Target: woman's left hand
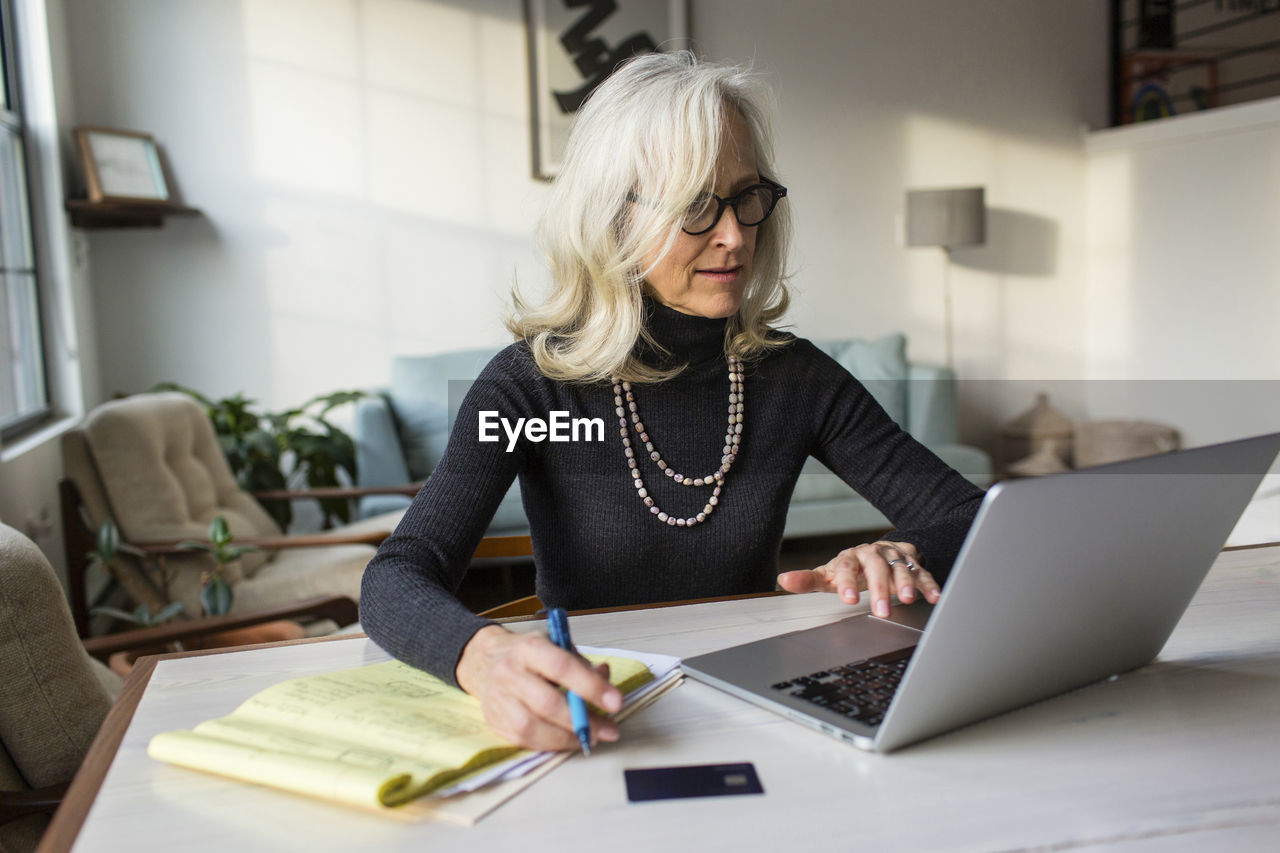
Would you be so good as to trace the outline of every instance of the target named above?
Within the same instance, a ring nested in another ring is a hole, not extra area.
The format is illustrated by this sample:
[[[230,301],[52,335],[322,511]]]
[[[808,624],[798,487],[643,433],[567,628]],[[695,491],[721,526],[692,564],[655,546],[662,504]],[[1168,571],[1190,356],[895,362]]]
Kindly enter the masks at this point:
[[[880,540],[844,550],[826,564],[815,569],[790,571],[778,575],[778,583],[783,589],[791,593],[832,592],[839,594],[845,603],[856,604],[860,599],[860,590],[867,590],[871,600],[873,614],[887,618],[890,611],[889,596],[895,589],[901,602],[907,604],[913,602],[918,591],[932,605],[940,599],[940,588],[931,574],[923,568],[921,557],[913,544]]]

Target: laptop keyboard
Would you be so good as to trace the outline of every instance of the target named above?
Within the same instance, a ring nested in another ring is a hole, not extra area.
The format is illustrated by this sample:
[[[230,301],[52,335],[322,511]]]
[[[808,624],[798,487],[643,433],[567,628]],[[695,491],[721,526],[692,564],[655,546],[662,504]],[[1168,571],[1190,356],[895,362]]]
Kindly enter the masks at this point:
[[[877,726],[882,721],[915,649],[914,645],[875,657],[812,673],[772,685],[772,689],[807,701],[833,712],[870,726]]]

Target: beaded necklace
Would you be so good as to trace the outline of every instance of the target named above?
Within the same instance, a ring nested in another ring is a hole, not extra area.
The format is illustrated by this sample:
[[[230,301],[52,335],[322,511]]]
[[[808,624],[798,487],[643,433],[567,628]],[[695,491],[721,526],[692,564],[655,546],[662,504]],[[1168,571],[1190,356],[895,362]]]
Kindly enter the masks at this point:
[[[638,496],[653,515],[660,521],[670,526],[691,527],[706,520],[718,504],[723,485],[740,448],[744,409],[744,380],[741,360],[731,354],[728,358],[730,389],[729,393],[728,420],[720,467],[710,474],[700,477],[689,477],[678,473],[666,463],[656,449],[641,420],[630,382],[613,380],[614,398],[624,452]],[[627,418],[628,412],[633,426],[650,457],[665,474],[677,483],[693,487],[714,486],[712,493],[702,511],[688,518],[678,518],[661,510],[648,493],[639,470],[630,438]]]

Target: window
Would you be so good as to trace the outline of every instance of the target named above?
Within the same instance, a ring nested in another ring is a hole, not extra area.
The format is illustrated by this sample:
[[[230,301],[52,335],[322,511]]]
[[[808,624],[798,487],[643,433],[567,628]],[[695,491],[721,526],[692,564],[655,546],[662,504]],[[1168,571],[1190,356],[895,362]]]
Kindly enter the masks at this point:
[[[38,284],[27,180],[28,171],[23,140],[24,128],[17,72],[12,0],[0,0],[0,129],[0,437],[7,437],[44,415],[49,410],[41,329]]]

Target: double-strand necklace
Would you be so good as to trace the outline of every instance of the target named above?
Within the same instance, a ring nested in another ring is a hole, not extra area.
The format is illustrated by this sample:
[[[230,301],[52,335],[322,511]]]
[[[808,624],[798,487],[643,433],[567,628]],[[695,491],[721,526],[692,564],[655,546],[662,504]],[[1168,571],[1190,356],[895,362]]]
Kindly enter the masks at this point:
[[[665,462],[655,447],[641,420],[630,382],[614,380],[614,396],[620,434],[628,467],[638,496],[653,515],[660,521],[670,526],[691,527],[706,520],[718,504],[723,485],[739,450],[743,426],[744,404],[744,380],[741,360],[731,354],[728,359],[730,385],[727,430],[725,435],[720,467],[710,474],[700,477],[688,477],[677,472]],[[630,437],[627,419],[628,413],[632,424],[650,458],[666,476],[676,483],[692,487],[714,487],[712,493],[703,509],[694,516],[680,518],[662,511],[649,493],[641,476]]]

